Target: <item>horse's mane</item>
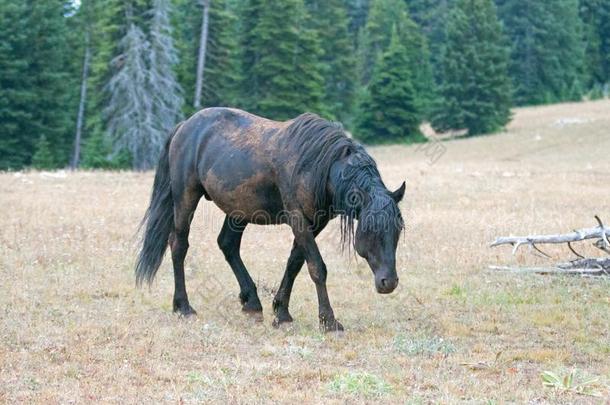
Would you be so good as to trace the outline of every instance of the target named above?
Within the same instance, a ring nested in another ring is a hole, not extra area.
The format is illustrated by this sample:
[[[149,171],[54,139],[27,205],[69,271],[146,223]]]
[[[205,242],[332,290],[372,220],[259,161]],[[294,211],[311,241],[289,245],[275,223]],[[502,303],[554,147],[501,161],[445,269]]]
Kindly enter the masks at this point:
[[[347,137],[341,124],[323,119],[314,114],[306,113],[296,118],[286,129],[286,134],[291,146],[295,150],[297,158],[291,181],[295,185],[297,176],[305,171],[310,172],[316,210],[326,210],[329,206],[335,214],[341,215],[341,238],[343,246],[353,242],[355,220],[360,216],[362,208],[366,205],[367,215],[360,218],[365,228],[371,231],[380,230],[392,223],[402,228],[402,219],[400,211],[388,193],[383,183],[375,161],[360,144]],[[327,201],[327,184],[331,174],[331,166],[338,160],[347,157],[346,163],[340,174],[340,178],[336,179],[333,201]]]
[[[382,180],[375,161],[359,144],[355,152],[349,156],[339,178],[335,182],[336,186],[333,201],[333,209],[341,215],[341,236],[342,246],[351,245],[354,241],[354,227],[356,218],[361,222],[361,228],[367,232],[379,234],[386,231],[392,226],[403,229],[403,221],[399,208],[388,192]]]
[[[324,209],[330,204],[327,200],[327,184],[332,164],[356,149],[356,143],[346,135],[341,124],[323,119],[316,114],[305,113],[295,118],[286,129],[286,137],[295,153],[297,158],[290,182],[294,185],[298,175],[306,171],[310,173],[313,189],[316,209]]]

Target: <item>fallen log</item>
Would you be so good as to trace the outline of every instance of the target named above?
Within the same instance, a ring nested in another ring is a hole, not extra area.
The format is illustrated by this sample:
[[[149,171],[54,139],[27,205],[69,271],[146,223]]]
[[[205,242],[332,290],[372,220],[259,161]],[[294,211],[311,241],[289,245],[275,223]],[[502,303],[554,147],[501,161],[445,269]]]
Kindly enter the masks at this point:
[[[534,247],[542,253],[536,246],[536,244],[558,244],[567,243],[572,251],[579,256],[582,257],[572,249],[570,244],[573,242],[583,241],[589,239],[599,239],[594,245],[600,249],[606,251],[610,251],[610,243],[608,239],[610,238],[610,228],[603,225],[599,217],[595,216],[599,227],[576,230],[570,233],[564,234],[540,235],[499,237],[489,246],[493,247],[506,244],[514,245],[513,254],[515,254],[518,248],[523,245],[528,245]]]
[[[579,258],[566,263],[560,263],[550,267],[531,267],[527,268],[499,266],[490,266],[491,269],[523,273],[556,274],[588,275],[593,276],[610,275],[610,257],[602,258],[587,258],[577,252],[570,243],[593,239],[598,239],[593,245],[606,253],[610,253],[610,228],[606,227],[598,216],[594,216],[598,223],[598,227],[578,230],[565,234],[543,235],[535,235],[515,237],[511,236],[507,237],[499,237],[490,245],[493,247],[508,244],[513,245],[513,254],[515,254],[519,247],[525,245],[530,246],[548,258],[551,257],[535,246],[538,244],[560,244],[567,243],[568,248]]]
[[[522,267],[500,266],[489,266],[490,270],[505,271],[515,273],[533,273],[545,275],[546,274],[551,274],[555,275],[560,274],[569,275],[592,276],[602,276],[606,275],[610,276],[610,270],[606,270],[598,268],[577,268],[569,269],[557,267]]]

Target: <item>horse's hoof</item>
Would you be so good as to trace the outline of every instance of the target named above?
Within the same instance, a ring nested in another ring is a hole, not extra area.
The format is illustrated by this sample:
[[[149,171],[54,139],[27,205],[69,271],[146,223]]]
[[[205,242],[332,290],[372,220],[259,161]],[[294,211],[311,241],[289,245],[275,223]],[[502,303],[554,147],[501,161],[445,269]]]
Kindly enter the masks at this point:
[[[262,306],[259,301],[255,301],[253,302],[249,302],[243,303],[242,307],[242,311],[246,313],[259,313],[262,315],[263,310]]]
[[[320,330],[325,333],[332,332],[337,332],[344,331],[344,327],[343,326],[340,322],[335,319],[330,319],[328,320],[324,320],[320,321]]]
[[[191,306],[187,304],[188,305],[176,307],[175,305],[173,312],[178,313],[180,317],[193,317],[197,315],[197,313]]]
[[[273,328],[279,328],[282,324],[291,323],[293,322],[293,319],[290,314],[287,314],[279,315],[277,313],[272,323]]]

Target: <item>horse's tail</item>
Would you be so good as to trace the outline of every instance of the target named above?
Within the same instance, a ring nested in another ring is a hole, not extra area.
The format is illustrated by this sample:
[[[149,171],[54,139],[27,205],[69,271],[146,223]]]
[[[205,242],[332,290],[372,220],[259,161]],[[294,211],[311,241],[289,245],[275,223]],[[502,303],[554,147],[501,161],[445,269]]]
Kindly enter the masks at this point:
[[[183,123],[179,123],[174,129],[170,135],[160,156],[155,176],[150,203],[139,227],[145,226],[145,231],[142,240],[142,245],[138,257],[135,270],[136,276],[136,285],[140,285],[145,281],[150,284],[153,280],[157,271],[160,266],[167,248],[170,234],[174,224],[174,210],[169,171],[169,149],[172,138]]]

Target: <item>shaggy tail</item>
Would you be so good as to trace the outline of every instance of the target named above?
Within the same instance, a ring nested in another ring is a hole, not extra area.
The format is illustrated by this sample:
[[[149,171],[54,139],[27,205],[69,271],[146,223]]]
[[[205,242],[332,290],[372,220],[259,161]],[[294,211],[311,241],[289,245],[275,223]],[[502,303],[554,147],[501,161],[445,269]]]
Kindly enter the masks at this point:
[[[173,137],[182,124],[178,124],[171,133],[160,156],[154,180],[150,204],[141,223],[140,228],[145,225],[145,231],[142,240],[142,245],[138,257],[135,270],[136,276],[136,283],[139,287],[144,281],[151,284],[161,263],[168,245],[169,236],[174,226],[174,209],[169,172],[169,147]]]

